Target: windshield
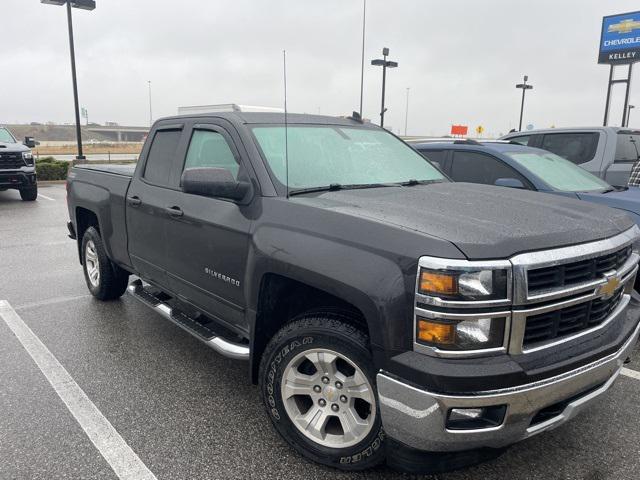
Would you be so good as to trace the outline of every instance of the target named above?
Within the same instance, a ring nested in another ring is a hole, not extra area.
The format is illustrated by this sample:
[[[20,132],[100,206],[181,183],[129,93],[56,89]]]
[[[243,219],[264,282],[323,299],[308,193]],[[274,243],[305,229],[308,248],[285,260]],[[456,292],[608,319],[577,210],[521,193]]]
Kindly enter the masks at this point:
[[[573,163],[552,153],[546,153],[530,152],[526,153],[518,152],[506,152],[507,155],[535,175],[536,175],[550,186],[559,191],[577,192],[584,191],[597,191],[608,190],[612,188],[609,184],[581,168],[577,166]]]
[[[289,189],[300,189],[336,185],[363,185],[405,182],[409,180],[426,181],[445,181],[443,175],[418,153],[386,131],[380,129],[316,125],[296,125],[287,127],[288,147],[288,169]],[[253,127],[253,132],[273,174],[282,185],[286,185],[285,144],[285,129],[282,125]]]
[[[11,134],[6,128],[0,127],[0,142],[5,143],[15,143],[15,140]]]

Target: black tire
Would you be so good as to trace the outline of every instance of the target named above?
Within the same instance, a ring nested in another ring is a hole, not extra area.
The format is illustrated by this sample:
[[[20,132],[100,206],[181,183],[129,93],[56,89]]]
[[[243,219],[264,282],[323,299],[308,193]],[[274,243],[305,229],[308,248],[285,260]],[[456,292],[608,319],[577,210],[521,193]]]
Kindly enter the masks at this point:
[[[123,295],[128,285],[129,273],[113,263],[107,256],[102,239],[98,231],[93,227],[89,227],[84,233],[82,241],[82,249],[83,269],[86,283],[89,290],[94,297],[100,300],[104,301],[116,299]],[[89,272],[92,262],[87,260],[88,254],[87,245],[93,245],[93,249],[97,262],[97,269],[99,274],[95,282],[90,279]]]
[[[361,470],[370,468],[385,460],[384,432],[382,427],[375,381],[376,375],[368,345],[368,337],[360,330],[348,323],[350,317],[337,313],[319,312],[303,314],[285,326],[270,340],[261,359],[259,379],[261,392],[266,410],[279,434],[297,451],[306,457],[318,463],[344,470]],[[303,352],[314,349],[326,349],[343,355],[356,365],[366,377],[371,387],[375,400],[375,413],[370,431],[356,444],[342,448],[334,448],[320,444],[304,435],[292,421],[287,413],[281,391],[283,375],[289,364]]]
[[[35,201],[37,198],[38,194],[38,190],[37,185],[21,188],[18,190],[23,201]]]

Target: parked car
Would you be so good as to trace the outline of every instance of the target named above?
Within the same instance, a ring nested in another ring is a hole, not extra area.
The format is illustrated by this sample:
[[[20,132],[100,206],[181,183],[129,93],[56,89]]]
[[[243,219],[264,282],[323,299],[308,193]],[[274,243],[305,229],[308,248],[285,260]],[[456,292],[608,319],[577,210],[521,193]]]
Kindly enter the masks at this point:
[[[563,424],[609,389],[637,341],[640,330],[640,306],[631,289],[638,269],[640,230],[625,213],[573,199],[511,189],[454,183],[409,146],[382,128],[356,120],[306,115],[277,114],[232,112],[171,117],[155,122],[135,169],[91,165],[74,167],[68,176],[69,231],[77,246],[88,289],[99,300],[117,299],[128,289],[133,296],[225,356],[247,360],[250,378],[258,384],[266,410],[276,430],[294,449],[316,462],[347,470],[370,468],[386,459],[393,466],[416,472],[432,461],[431,468],[458,467],[476,456],[477,448],[497,449]]]
[[[19,143],[13,135],[7,128],[0,126],[0,192],[9,189],[14,189],[18,190],[22,199],[26,201],[33,201],[37,199],[37,183],[34,158],[30,150],[37,145],[32,137],[26,137],[23,143]]]
[[[466,182],[509,187],[555,194],[601,204],[626,211],[640,227],[640,188],[615,187],[559,156],[545,150],[525,146],[509,141],[495,141],[481,142],[466,140],[444,142],[413,144],[414,148],[438,165],[443,172],[456,182]]]
[[[612,185],[625,186],[629,178],[632,166],[640,157],[640,130],[616,127],[588,127],[584,128],[557,128],[542,130],[535,130],[510,133],[501,138],[525,145],[544,149],[563,157],[607,182]]]

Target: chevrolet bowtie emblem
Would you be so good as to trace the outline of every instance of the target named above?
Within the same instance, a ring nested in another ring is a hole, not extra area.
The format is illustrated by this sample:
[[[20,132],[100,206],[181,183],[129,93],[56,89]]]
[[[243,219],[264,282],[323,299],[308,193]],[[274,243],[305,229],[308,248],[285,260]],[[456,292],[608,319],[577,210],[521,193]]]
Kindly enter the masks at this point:
[[[606,284],[600,287],[600,293],[605,296],[610,296],[614,294],[620,284],[620,280],[618,278],[612,277],[613,278],[609,278]]]
[[[617,33],[622,34],[627,33],[631,33],[633,30],[640,29],[640,22],[632,19],[625,19],[616,24],[609,25],[608,29],[608,33]]]

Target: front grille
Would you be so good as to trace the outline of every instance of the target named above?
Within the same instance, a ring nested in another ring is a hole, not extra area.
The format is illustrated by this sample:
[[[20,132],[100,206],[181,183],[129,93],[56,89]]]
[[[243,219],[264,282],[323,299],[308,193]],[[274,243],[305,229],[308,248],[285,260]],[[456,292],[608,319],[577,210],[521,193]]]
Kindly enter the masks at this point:
[[[529,270],[527,274],[529,293],[556,288],[568,287],[574,285],[591,281],[602,277],[605,272],[612,270],[617,270],[621,268],[632,253],[632,247],[628,246],[616,251],[602,256],[574,262],[549,267],[539,268]]]
[[[0,169],[18,169],[26,165],[25,164],[22,158],[22,152],[0,152]]]
[[[545,313],[527,317],[523,345],[526,346],[567,336],[601,325],[622,299],[623,290],[621,287],[611,298],[599,298],[586,302]]]

